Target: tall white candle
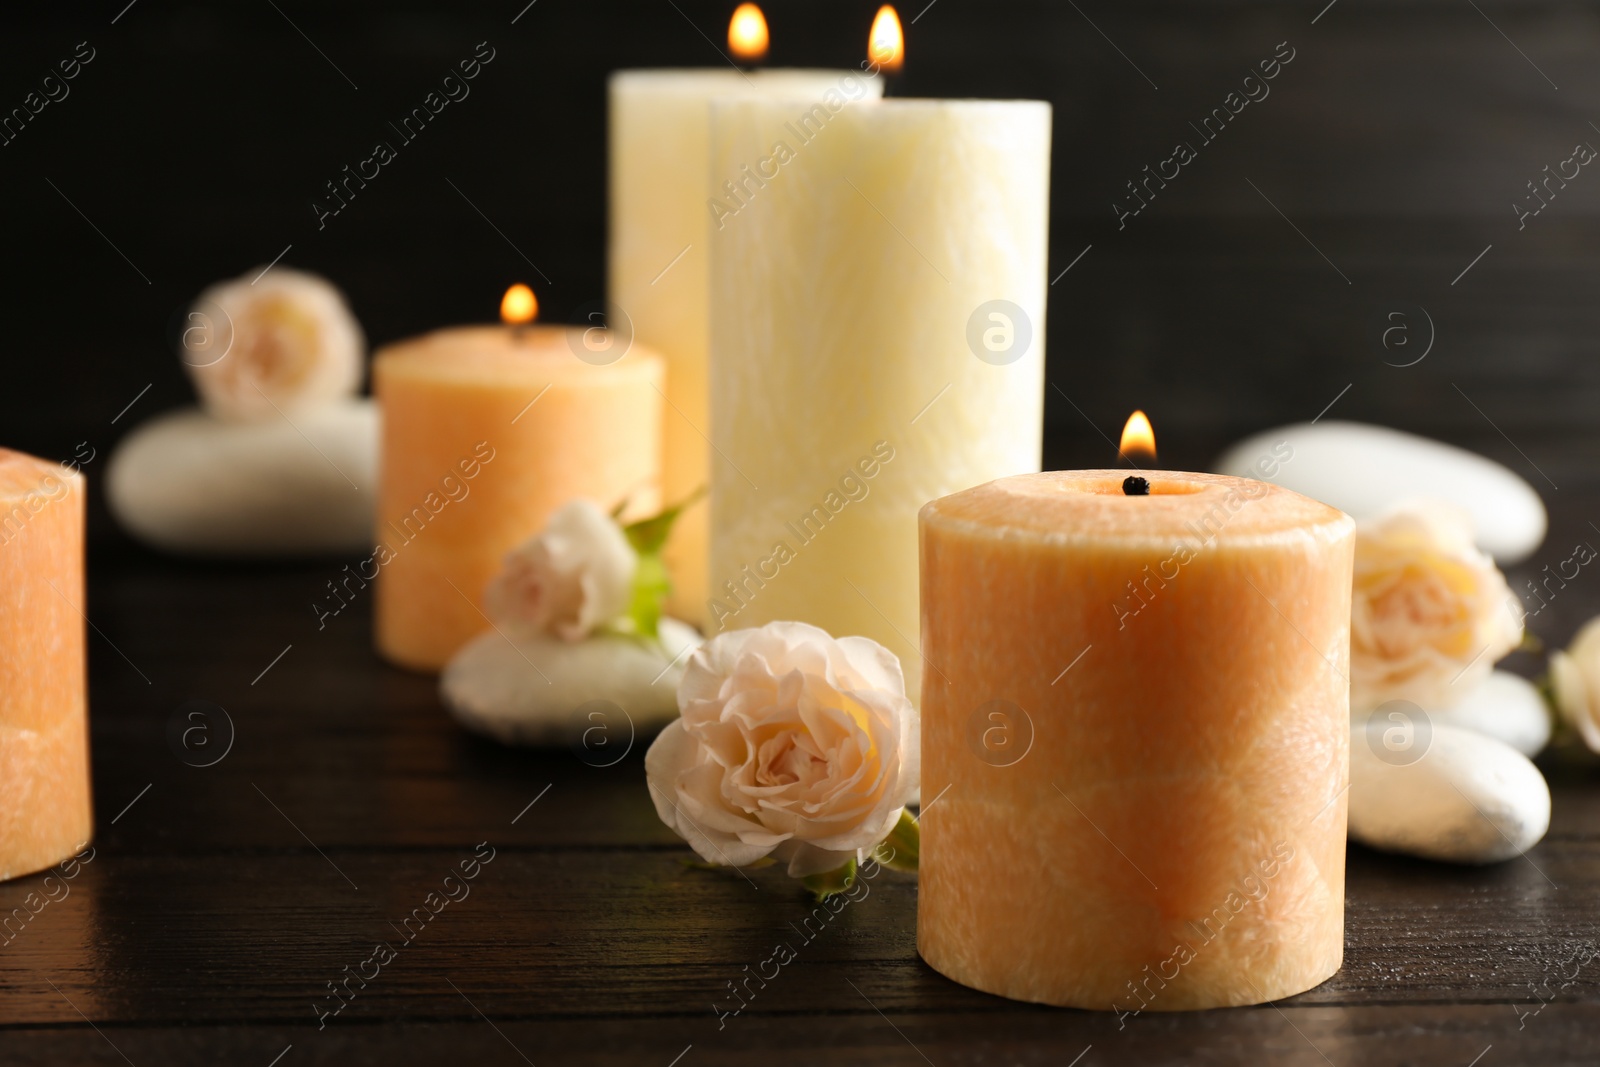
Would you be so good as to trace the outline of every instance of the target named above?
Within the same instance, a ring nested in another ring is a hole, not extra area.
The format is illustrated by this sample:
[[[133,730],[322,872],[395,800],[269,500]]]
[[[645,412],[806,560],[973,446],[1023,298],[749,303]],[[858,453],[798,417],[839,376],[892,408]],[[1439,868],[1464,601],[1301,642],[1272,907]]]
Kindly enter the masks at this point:
[[[879,80],[848,71],[802,70],[737,71],[728,70],[640,70],[616,72],[609,81],[610,133],[609,297],[618,312],[611,326],[625,326],[620,317],[626,315],[638,340],[664,355],[668,363],[663,452],[663,498],[671,504],[709,484],[708,435],[709,238],[713,221],[708,202],[725,176],[712,174],[709,164],[710,100],[719,97],[768,97],[799,101],[875,97],[882,92]],[[691,508],[676,525],[666,554],[676,589],[668,611],[691,621],[702,622],[706,599],[707,508]]]
[[[708,625],[712,631],[786,619],[808,621],[836,633],[869,635],[900,655],[914,693],[919,675],[917,512],[930,499],[1005,475],[1039,471],[1042,427],[1050,107],[1040,102],[937,101],[907,99],[811,111],[784,101],[718,101],[714,106],[712,171],[736,183],[739,196],[724,196],[712,234],[712,536]]]

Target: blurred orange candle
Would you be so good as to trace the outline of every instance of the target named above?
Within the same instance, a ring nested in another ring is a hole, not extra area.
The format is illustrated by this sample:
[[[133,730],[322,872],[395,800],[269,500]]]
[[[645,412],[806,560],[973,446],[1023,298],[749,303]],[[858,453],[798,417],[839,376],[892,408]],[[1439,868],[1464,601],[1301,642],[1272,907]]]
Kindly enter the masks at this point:
[[[659,356],[602,329],[529,325],[538,304],[527,286],[515,286],[501,303],[505,326],[471,326],[442,330],[386,347],[375,357],[374,386],[382,417],[377,552],[370,566],[376,576],[376,642],[381,655],[400,665],[429,672],[440,669],[463,644],[490,625],[481,610],[481,594],[508,550],[539,531],[550,513],[573,498],[585,497],[608,509],[626,500],[629,515],[648,514],[660,508],[660,441],[665,367]]]
[[[1348,660],[1353,522],[1336,510],[1265,482],[1202,474],[1100,470],[1009,477],[933,501],[921,513],[923,815],[918,924],[919,952],[933,968],[963,984],[1016,999],[1129,1014],[1267,1002],[1312,988],[1341,967],[1348,755]]]
[[[82,476],[55,463],[0,449],[0,881],[42,870],[80,851],[92,835],[85,664],[84,569],[85,484]]]

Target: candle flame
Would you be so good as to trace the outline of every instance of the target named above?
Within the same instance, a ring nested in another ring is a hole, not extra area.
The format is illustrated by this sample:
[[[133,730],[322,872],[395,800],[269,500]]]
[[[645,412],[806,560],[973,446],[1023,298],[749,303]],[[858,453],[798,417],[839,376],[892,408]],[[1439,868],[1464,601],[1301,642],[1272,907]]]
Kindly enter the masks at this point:
[[[1136,410],[1128,419],[1123,430],[1118,452],[1125,457],[1140,455],[1154,461],[1157,455],[1155,438],[1152,425],[1143,410]]]
[[[500,311],[502,321],[508,325],[524,325],[533,321],[538,315],[538,302],[530,287],[521,283],[517,283],[508,288],[502,300]]]
[[[904,60],[904,37],[900,21],[893,6],[885,4],[877,12],[869,34],[868,58],[886,73],[895,73],[901,70]]]
[[[755,3],[746,2],[739,5],[732,15],[728,30],[728,42],[733,55],[738,59],[752,62],[762,60],[767,54],[769,43],[769,33],[767,23],[761,10]]]

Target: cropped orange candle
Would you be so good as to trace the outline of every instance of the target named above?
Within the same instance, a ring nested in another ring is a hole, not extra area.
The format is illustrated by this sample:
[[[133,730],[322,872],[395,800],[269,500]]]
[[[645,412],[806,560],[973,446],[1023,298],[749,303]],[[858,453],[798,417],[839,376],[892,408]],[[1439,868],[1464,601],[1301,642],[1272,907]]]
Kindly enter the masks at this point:
[[[92,835],[85,663],[84,570],[85,483],[82,476],[55,463],[0,448],[0,881],[42,870],[80,851]]]
[[[481,611],[481,594],[507,551],[540,530],[550,513],[574,498],[585,497],[608,509],[626,501],[629,515],[648,514],[660,508],[660,441],[665,367],[660,357],[636,344],[619,357],[610,347],[627,341],[598,329],[528,326],[537,304],[527,287],[512,287],[501,308],[509,325],[452,328],[389,346],[376,355],[373,383],[382,418],[376,570],[376,643],[381,654],[399,665],[425,671],[440,670],[461,646],[491,625]]]
[[[1264,482],[1202,474],[1100,470],[1008,477],[934,501],[921,511],[923,816],[918,919],[918,951],[933,968],[967,986],[1022,1000],[1129,1014],[1268,1002],[1316,986],[1341,967],[1348,752],[1348,660],[1353,521],[1337,510]]]

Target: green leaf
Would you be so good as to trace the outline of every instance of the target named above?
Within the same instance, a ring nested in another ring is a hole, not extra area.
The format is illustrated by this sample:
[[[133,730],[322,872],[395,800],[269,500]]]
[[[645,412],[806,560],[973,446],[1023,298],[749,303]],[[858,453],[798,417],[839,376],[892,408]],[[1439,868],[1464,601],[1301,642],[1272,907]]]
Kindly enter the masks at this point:
[[[874,851],[873,858],[883,866],[899,871],[914,872],[918,870],[920,855],[920,829],[916,820],[908,810],[903,810],[900,818],[896,825]]]
[[[651,639],[657,639],[660,616],[671,589],[670,578],[662,556],[658,553],[639,555],[633,583],[631,600],[620,629],[631,634]]]
[[[702,486],[683,500],[654,516],[624,526],[623,531],[631,546],[641,555],[658,554],[665,543],[675,522],[682,512],[706,494],[706,488]]]
[[[662,550],[675,522],[685,509],[697,501],[706,492],[703,488],[655,516],[622,526],[623,533],[638,557],[629,606],[625,616],[611,627],[618,632],[655,640],[659,638],[659,621],[672,588],[670,575],[662,556]],[[616,520],[626,504],[625,500],[612,514]]]
[[[843,866],[835,870],[804,877],[803,883],[814,895],[818,901],[822,901],[833,895],[847,891],[855,882],[857,871],[857,861],[853,858]]]

